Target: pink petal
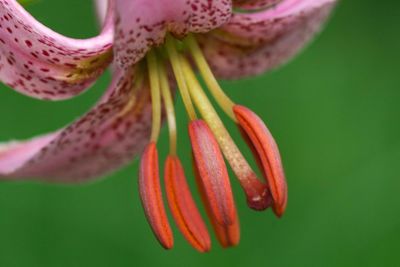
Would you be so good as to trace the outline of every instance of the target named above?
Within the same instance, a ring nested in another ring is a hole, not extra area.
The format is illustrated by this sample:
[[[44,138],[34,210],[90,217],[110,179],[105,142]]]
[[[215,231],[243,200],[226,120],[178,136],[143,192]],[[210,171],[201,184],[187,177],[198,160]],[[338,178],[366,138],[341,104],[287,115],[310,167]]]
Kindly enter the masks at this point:
[[[247,10],[259,9],[263,9],[271,7],[275,5],[284,0],[234,0],[234,5],[235,7]]]
[[[92,83],[102,72],[111,60],[111,49],[113,38],[113,9],[110,8],[102,31],[98,36],[88,39],[82,40],[69,38],[61,35],[44,26],[34,18],[15,0],[0,0],[0,80],[19,92],[36,98],[47,99],[64,99],[72,97],[80,93]]]
[[[285,0],[274,8],[256,13],[246,14],[235,14],[229,23],[207,36],[201,41],[205,54],[217,75],[223,78],[238,78],[251,75],[259,74],[276,67],[284,63],[294,56],[319,30],[327,18],[334,5],[335,0]]]
[[[206,32],[218,27],[227,21],[231,16],[231,2],[228,0],[198,0],[194,1],[182,0],[137,0],[133,1],[121,0],[116,0],[116,12],[117,16],[116,23],[115,48],[114,50],[118,63],[122,66],[127,67],[137,62],[148,50],[152,46],[158,45],[162,43],[167,32],[171,32],[174,36],[183,36],[189,32]]]
[[[101,24],[103,24],[106,18],[108,6],[108,0],[94,0],[95,8],[96,8],[96,12],[98,19]],[[113,2],[109,2],[112,4],[113,4]]]
[[[130,68],[127,72],[119,70],[117,71],[105,97],[88,113],[67,127],[54,133],[33,139],[29,141],[18,143],[13,143],[7,146],[0,146],[0,177],[4,179],[16,179],[30,177],[35,177],[39,180],[44,180],[56,182],[75,182],[82,181],[95,176],[103,175],[127,163],[138,153],[142,151],[149,138],[151,125],[151,108],[149,90],[146,82],[141,86],[135,89],[135,101],[133,105],[127,106],[132,96],[132,92],[134,71]]]

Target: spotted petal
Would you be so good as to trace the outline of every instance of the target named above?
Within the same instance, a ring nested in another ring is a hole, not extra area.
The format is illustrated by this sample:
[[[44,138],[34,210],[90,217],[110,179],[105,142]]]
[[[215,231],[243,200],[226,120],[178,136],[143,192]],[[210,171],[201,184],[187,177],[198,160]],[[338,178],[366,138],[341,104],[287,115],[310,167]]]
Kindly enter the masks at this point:
[[[61,35],[44,26],[34,18],[15,0],[0,0],[0,80],[21,93],[40,99],[64,99],[72,97],[80,93],[90,85],[102,72],[110,61],[112,56],[111,49],[113,38],[113,5],[110,5],[102,31],[98,36],[88,39],[82,40],[69,38]]]
[[[251,10],[263,9],[271,7],[284,0],[234,0],[234,5],[236,8],[240,8],[248,11]]]
[[[218,27],[227,21],[231,15],[231,2],[228,0],[199,0],[193,1],[189,0],[137,0],[133,1],[121,0],[116,0],[116,15],[115,54],[118,62],[121,66],[128,67],[142,58],[151,46],[158,45],[164,41],[165,33],[170,32],[176,36],[183,36],[189,32],[207,32]]]
[[[252,13],[236,13],[228,23],[219,29],[200,38],[204,52],[216,74],[223,78],[238,78],[251,75],[259,74],[276,67],[284,63],[294,56],[318,31],[328,16],[336,0],[283,0],[276,7],[258,12]]]
[[[0,146],[0,179],[16,179],[28,177],[37,177],[38,179],[56,182],[77,182],[92,177],[103,175],[127,163],[137,154],[142,151],[150,136],[151,112],[150,97],[147,82],[133,82],[134,71],[130,68],[127,72],[118,70],[104,98],[88,113],[67,127],[54,133],[36,138],[29,141],[19,143],[15,142]]]

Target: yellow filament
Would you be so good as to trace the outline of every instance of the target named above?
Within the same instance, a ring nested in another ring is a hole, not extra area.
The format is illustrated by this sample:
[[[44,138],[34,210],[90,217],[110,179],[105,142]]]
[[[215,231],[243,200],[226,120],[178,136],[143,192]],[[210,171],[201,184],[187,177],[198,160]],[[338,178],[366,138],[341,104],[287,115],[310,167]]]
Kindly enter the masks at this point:
[[[150,50],[146,56],[149,74],[150,87],[151,91],[152,111],[152,130],[150,140],[154,142],[157,142],[160,131],[161,123],[161,104],[160,87],[160,83],[157,64],[157,59],[154,51]]]
[[[180,60],[183,67],[183,71],[189,87],[190,94],[192,97],[196,106],[204,119],[207,123],[216,138],[223,153],[235,173],[240,180],[244,180],[250,176],[253,172],[250,166],[241,153],[229,134],[203,90],[188,62],[184,57],[180,56]]]
[[[189,35],[185,40],[187,44],[197,66],[207,86],[214,97],[225,113],[235,121],[237,120],[233,112],[233,106],[235,105],[233,101],[226,95],[220,86],[217,80],[213,74],[200,48],[193,35]]]
[[[176,155],[177,145],[177,138],[176,119],[175,114],[174,107],[167,75],[164,64],[159,63],[158,68],[159,76],[161,87],[161,91],[164,103],[167,116],[168,126],[169,131],[170,153],[172,155]]]
[[[184,105],[187,111],[188,115],[191,120],[195,120],[197,117],[191,98],[188,89],[185,79],[181,60],[178,58],[180,57],[177,50],[175,46],[174,40],[169,36],[167,36],[166,45],[167,52],[171,62],[173,71],[178,84],[179,89],[183,100]]]

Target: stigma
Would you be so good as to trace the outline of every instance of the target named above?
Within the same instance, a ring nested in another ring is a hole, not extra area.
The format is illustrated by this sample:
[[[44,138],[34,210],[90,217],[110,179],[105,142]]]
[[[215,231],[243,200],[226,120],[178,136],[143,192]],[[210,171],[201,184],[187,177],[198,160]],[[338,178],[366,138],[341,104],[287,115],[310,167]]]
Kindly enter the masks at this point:
[[[174,241],[163,199],[159,168],[157,146],[162,120],[162,113],[166,115],[169,132],[169,152],[164,165],[164,186],[169,209],[177,226],[187,241],[200,252],[208,252],[211,247],[210,237],[204,220],[192,196],[185,173],[177,152],[177,126],[170,82],[173,77],[189,118],[188,129],[192,150],[192,157],[194,177],[206,212],[218,240],[223,247],[229,247],[237,245],[240,239],[239,221],[226,162],[230,166],[245,193],[248,206],[252,209],[260,211],[271,207],[276,216],[282,217],[287,204],[287,185],[278,148],[274,139],[263,121],[250,109],[235,103],[224,93],[202,53],[194,35],[189,35],[180,41],[171,36],[167,36],[165,42],[162,46],[150,50],[143,61],[145,78],[149,85],[152,104],[152,129],[150,140],[141,157],[139,173],[139,190],[144,212],[154,234],[164,248],[169,249],[173,247]],[[240,133],[252,152],[263,179],[259,178],[239,149],[217,113],[199,81],[201,78],[215,101],[231,120],[237,124]],[[200,79],[195,75],[195,69],[199,72]]]

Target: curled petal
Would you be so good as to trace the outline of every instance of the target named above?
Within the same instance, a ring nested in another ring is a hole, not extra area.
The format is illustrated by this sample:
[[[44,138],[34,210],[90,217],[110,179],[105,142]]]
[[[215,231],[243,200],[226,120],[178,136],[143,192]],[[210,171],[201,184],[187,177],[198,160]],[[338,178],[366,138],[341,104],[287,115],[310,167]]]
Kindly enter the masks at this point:
[[[199,39],[202,45],[205,55],[209,60],[211,66],[216,74],[223,78],[237,78],[259,74],[276,67],[284,63],[298,53],[319,30],[327,18],[336,0],[284,0],[274,8],[248,14],[236,13],[229,22],[219,29]]]
[[[54,139],[57,133],[32,138],[30,141],[25,143],[21,142],[11,142],[4,144],[0,145],[0,169],[2,173],[9,173],[18,168],[40,151],[41,147],[42,148]]]
[[[112,58],[111,48],[113,39],[113,9],[111,5],[108,11],[102,31],[97,37],[83,40],[68,38],[50,30],[35,19],[15,0],[0,0],[0,80],[17,91],[36,98],[53,100],[70,98],[80,93],[90,85],[103,71],[108,65]]]
[[[165,172],[164,172],[167,196],[170,209],[175,220],[180,230],[184,236],[192,246],[201,252],[205,252],[210,250],[211,244],[210,238],[206,227],[204,223],[193,199],[188,185],[186,179],[183,168],[179,159],[175,156],[169,155],[165,164]]]
[[[98,20],[101,24],[103,24],[107,16],[107,12],[109,3],[110,1],[110,4],[113,4],[113,2],[108,0],[94,0],[95,8],[96,8],[96,12]]]
[[[135,63],[142,58],[151,46],[158,45],[164,41],[165,33],[170,32],[176,36],[183,36],[190,32],[207,32],[225,23],[231,17],[231,4],[229,0],[216,0],[212,1],[206,0],[189,1],[185,0],[138,0],[132,1],[120,0],[116,0],[117,16],[116,23],[115,50],[116,57],[119,64],[126,67]]]
[[[279,151],[275,141],[268,129],[260,118],[250,110],[237,104],[233,109],[240,127],[247,137],[253,147],[253,151],[258,161],[264,176],[266,178],[273,200],[273,209],[277,216],[282,216],[286,207],[287,201],[287,186],[284,172]]]
[[[232,224],[228,225],[223,225],[219,224],[212,211],[212,204],[208,198],[206,194],[205,188],[199,173],[199,170],[193,158],[193,168],[195,175],[196,181],[200,195],[213,228],[219,242],[221,246],[225,248],[235,246],[239,243],[240,239],[240,227],[238,218],[236,214]]]
[[[134,68],[127,71],[117,71],[107,92],[103,99],[85,115],[68,126],[51,134],[27,141],[0,145],[0,179],[15,179],[32,178],[54,182],[76,182],[85,181],[91,178],[101,176],[130,162],[134,156],[142,151],[150,136],[151,120],[151,107],[148,83],[133,83],[135,72]]]
[[[234,0],[234,6],[245,10],[253,10],[270,8],[282,1],[285,1],[283,0]]]
[[[148,221],[156,237],[160,243],[165,249],[169,249],[173,247],[173,237],[172,233],[165,210],[163,202],[161,188],[159,178],[158,158],[158,154],[155,143],[151,142],[146,148],[142,155],[139,174],[139,187],[142,204]]]
[[[230,183],[224,159],[217,143],[211,131],[205,122],[201,120],[195,120],[190,123],[189,128],[189,133],[193,151],[194,159],[205,194],[210,204],[210,209],[218,224],[223,225],[231,225],[235,220],[236,214],[236,210]]]

